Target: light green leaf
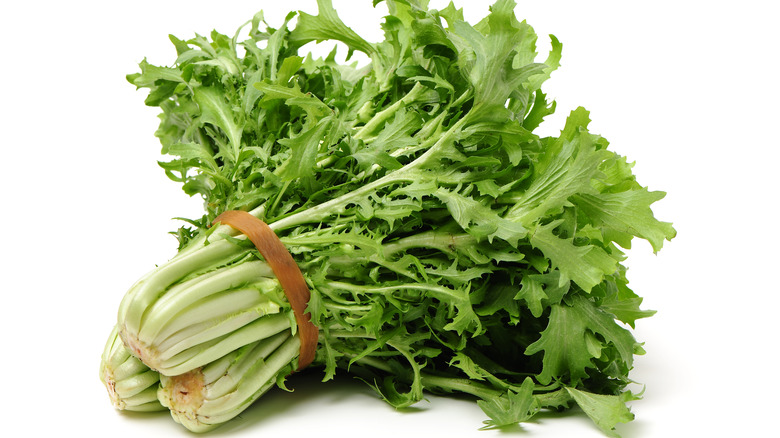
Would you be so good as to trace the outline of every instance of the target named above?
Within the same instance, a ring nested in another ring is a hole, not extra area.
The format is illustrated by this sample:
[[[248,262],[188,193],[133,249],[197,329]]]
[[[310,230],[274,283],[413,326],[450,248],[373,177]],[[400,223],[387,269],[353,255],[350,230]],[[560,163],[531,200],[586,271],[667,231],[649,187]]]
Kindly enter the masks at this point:
[[[485,400],[478,400],[477,403],[480,407],[491,419],[484,421],[486,428],[492,428],[512,425],[526,421],[532,418],[541,408],[539,402],[533,395],[534,383],[530,377],[527,377],[522,384],[517,392],[509,390],[501,396]]]
[[[327,117],[320,120],[313,126],[307,129],[303,132],[292,138],[280,139],[278,143],[290,148],[290,156],[278,170],[278,176],[287,181],[291,181],[313,175],[314,175],[317,158],[327,132],[333,124],[332,117]]]
[[[677,234],[671,223],[658,221],[654,216],[650,205],[666,196],[664,192],[650,192],[645,188],[615,193],[582,194],[574,197],[573,201],[593,222],[597,226],[605,227],[604,236],[609,238],[611,232],[620,235],[626,234],[642,238],[650,242],[655,252],[659,251],[662,247],[664,240],[670,240]]]
[[[553,266],[561,272],[565,278],[570,279],[587,292],[602,281],[605,276],[615,272],[617,265],[617,260],[605,252],[602,248],[592,245],[576,246],[572,239],[565,239],[557,236],[552,232],[563,220],[558,220],[546,225],[536,227],[530,237],[531,245],[541,250],[550,260]]]
[[[554,35],[549,35],[551,40],[551,50],[548,57],[544,63],[545,67],[543,69],[542,73],[537,74],[530,76],[528,80],[524,85],[528,90],[536,90],[540,88],[543,83],[550,78],[551,73],[559,67],[562,54],[562,45]]]
[[[514,298],[516,300],[524,300],[526,304],[533,316],[538,318],[542,315],[544,308],[543,303],[548,297],[543,288],[542,283],[537,280],[534,276],[524,276],[521,282],[521,288]]]
[[[127,76],[128,81],[140,88],[143,87],[150,87],[154,86],[155,82],[159,80],[168,81],[179,83],[184,82],[181,71],[177,68],[154,66],[156,65],[149,64],[145,58],[139,65],[141,73]]]
[[[325,116],[331,113],[330,108],[318,98],[311,94],[303,93],[297,83],[292,87],[284,85],[273,84],[266,82],[256,82],[253,86],[264,93],[260,103],[281,99],[289,106],[297,106],[303,109],[307,113],[310,118],[315,119]]]
[[[192,159],[197,160],[210,171],[217,172],[219,168],[210,149],[199,143],[179,143],[170,146],[167,152],[171,155],[178,156],[186,160]]]
[[[226,100],[224,95],[220,90],[210,87],[199,87],[194,89],[193,94],[193,98],[200,108],[202,120],[215,126],[221,129],[227,137],[231,148],[227,151],[224,150],[220,151],[223,157],[233,163],[237,163],[240,148],[243,127],[236,122],[234,113],[232,108]]]
[[[554,101],[548,103],[546,99],[546,94],[542,93],[540,89],[536,91],[533,105],[528,113],[524,115],[523,123],[523,127],[528,130],[534,130],[541,124],[545,117],[554,113],[556,105]]]
[[[250,113],[258,100],[264,93],[258,88],[253,85],[260,82],[261,82],[265,76],[265,71],[259,70],[248,76],[246,89],[243,98],[243,107],[245,113]]]
[[[613,346],[617,351],[621,359],[630,370],[632,365],[634,349],[636,342],[630,332],[617,324],[612,316],[599,308],[587,298],[575,294],[571,299],[571,306],[564,303],[552,305],[548,324],[540,338],[526,349],[525,354],[531,355],[544,351],[542,373],[537,377],[541,383],[547,384],[559,376],[568,376],[567,380],[575,384],[588,376],[588,369],[596,366],[591,360],[597,358],[592,353],[593,347],[587,338],[586,330],[603,338],[606,346]]]
[[[594,290],[594,294],[603,295],[600,305],[604,310],[614,315],[619,320],[634,328],[637,319],[646,318],[653,315],[657,312],[653,310],[643,310],[640,307],[644,299],[634,293],[628,286],[628,281],[625,277],[623,269],[619,274],[609,278],[597,287],[598,291]]]
[[[361,148],[352,153],[352,158],[358,161],[362,170],[368,169],[376,164],[386,169],[394,170],[402,167],[398,159],[405,148],[417,145],[417,141],[410,136],[421,126],[420,116],[414,112],[402,110],[396,113],[392,120],[388,122],[377,136],[369,141]]]
[[[594,192],[591,182],[599,173],[598,168],[599,164],[608,154],[604,151],[596,150],[590,135],[584,128],[571,133],[571,140],[562,140],[567,133],[563,132],[558,144],[551,145],[540,159],[540,172],[524,192],[511,199],[515,204],[506,215],[508,219],[517,221],[527,226],[543,217],[550,211],[556,211],[568,203],[570,198],[573,194]],[[544,163],[549,159],[549,164]]]
[[[489,377],[493,377],[488,372],[474,362],[474,360],[466,354],[462,352],[456,352],[453,358],[448,365],[458,368],[467,375],[469,379],[482,381]]]
[[[490,241],[496,237],[506,241],[516,247],[518,240],[526,236],[527,230],[518,223],[507,220],[501,217],[498,212],[469,197],[460,194],[456,192],[440,188],[433,194],[445,203],[452,216],[464,230],[478,238],[486,238]]]
[[[571,307],[564,304],[552,305],[547,327],[541,334],[540,338],[526,349],[525,354],[531,355],[544,351],[542,363],[543,368],[537,379],[543,384],[548,384],[555,378],[559,376],[566,376],[567,381],[575,383],[588,376],[586,369],[593,367],[592,357],[587,347],[585,339],[586,322],[582,320],[581,315]]]
[[[289,39],[290,43],[300,46],[312,41],[336,40],[345,43],[352,50],[358,50],[371,56],[375,50],[373,46],[344,24],[333,7],[331,0],[317,0],[319,14],[315,16],[300,11],[297,25],[290,34]]]
[[[615,431],[615,426],[620,423],[627,423],[633,420],[634,416],[627,407],[625,397],[614,395],[604,395],[578,390],[571,387],[566,387],[567,391],[581,408],[607,436],[614,437],[619,437],[619,434]]]
[[[458,64],[461,70],[466,73],[474,89],[474,107],[467,117],[473,122],[506,118],[509,111],[505,106],[508,96],[522,95],[524,99],[535,92],[537,88],[529,88],[542,82],[547,66],[533,61],[536,55],[536,35],[531,27],[525,22],[518,22],[514,14],[515,2],[511,0],[499,0],[491,6],[489,15],[479,23],[473,27],[462,21],[454,21],[451,31],[451,38],[459,50]]]

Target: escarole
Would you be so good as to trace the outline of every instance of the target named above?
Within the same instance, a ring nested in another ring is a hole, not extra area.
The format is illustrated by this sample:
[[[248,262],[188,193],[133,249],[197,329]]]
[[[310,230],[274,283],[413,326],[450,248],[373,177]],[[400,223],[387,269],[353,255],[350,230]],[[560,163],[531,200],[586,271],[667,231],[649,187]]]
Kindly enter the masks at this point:
[[[343,375],[358,376],[394,407],[411,406],[426,393],[472,395],[488,417],[486,426],[496,427],[528,421],[541,411],[579,405],[607,435],[615,434],[615,424],[634,418],[625,403],[637,397],[629,388],[634,356],[644,352],[627,327],[654,313],[640,308],[642,299],[629,288],[623,253],[635,236],[649,241],[655,251],[676,234],[671,224],[655,219],[650,206],[664,196],[637,183],[628,160],[609,149],[606,139],[589,131],[589,113],[581,107],[571,111],[558,136],[540,136],[534,132],[556,106],[540,88],[560,64],[561,44],[551,36],[551,51],[540,63],[533,28],[515,18],[513,0],[498,0],[484,19],[473,26],[453,4],[442,10],[428,9],[425,0],[386,0],[385,41],[366,42],[342,22],[329,0],[318,0],[319,14],[291,13],[279,27],[270,27],[259,13],[232,37],[214,32],[187,40],[170,37],[178,55],[172,67],[155,66],[144,61],[128,81],[149,91],[145,104],[161,108],[158,136],[167,159],[159,165],[187,194],[204,198],[204,214],[176,231],[180,252],[132,285],[120,304],[114,344],[148,374],[160,404],[170,409],[174,419],[193,431],[209,430],[232,418],[301,366],[322,371],[324,381]],[[262,222],[299,272],[309,294],[302,308],[277,268],[281,255],[263,252],[263,242],[241,227],[217,219],[233,211]],[[323,59],[302,53],[307,43],[334,40],[370,58],[368,66],[337,62],[335,51]],[[313,337],[304,327],[306,320],[316,327]]]

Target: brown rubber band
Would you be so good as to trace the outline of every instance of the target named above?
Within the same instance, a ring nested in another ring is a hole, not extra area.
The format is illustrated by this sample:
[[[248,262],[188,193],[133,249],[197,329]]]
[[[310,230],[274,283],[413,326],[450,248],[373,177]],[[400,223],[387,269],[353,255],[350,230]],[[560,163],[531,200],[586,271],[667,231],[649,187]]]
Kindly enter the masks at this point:
[[[270,266],[277,278],[292,308],[296,321],[301,342],[298,363],[298,371],[304,368],[313,362],[318,340],[318,328],[311,322],[310,313],[305,313],[310,297],[310,291],[298,266],[287,249],[275,233],[266,223],[245,211],[229,210],[219,215],[212,224],[220,223],[228,225],[247,236]]]

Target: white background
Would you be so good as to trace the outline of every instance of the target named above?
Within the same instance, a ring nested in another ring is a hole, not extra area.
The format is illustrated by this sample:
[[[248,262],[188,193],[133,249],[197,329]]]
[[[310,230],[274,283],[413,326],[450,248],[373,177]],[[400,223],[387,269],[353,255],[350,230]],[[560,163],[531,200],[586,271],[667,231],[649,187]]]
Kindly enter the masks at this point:
[[[562,66],[545,86],[560,112],[544,126],[549,133],[560,129],[564,115],[581,104],[591,111],[592,129],[610,140],[614,149],[635,162],[640,183],[669,194],[655,206],[656,216],[674,222],[679,236],[655,256],[647,243],[637,242],[627,262],[633,288],[658,315],[639,321],[635,336],[646,344],[647,355],[637,359],[633,377],[647,386],[644,399],[633,404],[636,421],[617,427],[624,437],[707,436],[768,436],[776,426],[778,285],[778,128],[780,93],[777,55],[780,37],[771,0],[733,2],[665,0],[652,2],[523,0],[516,11],[540,33],[540,49],[545,53],[553,32],[565,45]],[[262,8],[270,24],[279,24],[286,10],[300,9],[316,14],[315,0],[255,1],[163,1],[102,2],[6,1],[0,9],[0,222],[3,232],[0,241],[0,407],[6,436],[54,436],[66,432],[88,436],[191,436],[165,414],[128,416],[114,411],[98,378],[98,361],[124,290],[138,277],[175,253],[175,239],[165,233],[180,225],[169,218],[199,216],[200,202],[187,196],[157,168],[156,109],[143,106],[144,95],[123,79],[145,57],[154,64],[171,64],[176,56],[167,34],[184,39],[216,29],[228,35]],[[361,384],[341,375],[336,383],[320,384],[316,375],[293,378],[294,393],[272,392],[240,418],[212,434],[238,437],[311,432],[324,436],[365,433],[378,437],[392,436],[559,437],[603,436],[581,412],[550,416],[505,431],[477,431],[485,417],[473,401],[432,398],[405,413],[392,410]],[[377,41],[383,6],[373,11],[369,1],[333,1],[345,22],[370,41]],[[487,13],[487,5],[476,1],[460,1],[472,23]],[[24,432],[6,435],[15,426]]]

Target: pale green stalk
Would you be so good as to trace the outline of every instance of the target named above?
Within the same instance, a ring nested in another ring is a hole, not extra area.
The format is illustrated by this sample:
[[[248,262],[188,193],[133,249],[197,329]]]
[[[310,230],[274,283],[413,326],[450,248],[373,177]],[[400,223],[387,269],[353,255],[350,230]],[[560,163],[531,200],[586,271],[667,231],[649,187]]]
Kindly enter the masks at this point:
[[[156,411],[166,409],[159,402],[157,398],[157,392],[159,384],[159,374],[150,369],[139,360],[131,355],[118,337],[117,327],[114,327],[107,341],[101,358],[100,371],[100,378],[107,390],[111,401],[115,408],[122,410],[146,412],[147,411]]]
[[[245,346],[201,368],[197,368],[185,374],[172,377],[162,376],[158,395],[162,404],[170,409],[174,420],[194,432],[204,432],[212,429],[238,415],[278,382],[277,378],[295,370],[300,344],[298,337],[291,335],[291,330],[286,330],[274,336]]]
[[[161,292],[176,282],[196,272],[210,270],[233,258],[239,258],[249,251],[228,241],[224,240],[200,246],[197,250],[189,251],[175,257],[146,275],[132,286],[120,304],[119,312],[119,318],[123,320],[123,325],[133,332],[139,330],[144,311],[156,300]]]
[[[454,290],[447,287],[430,284],[417,283],[399,284],[394,284],[390,286],[375,286],[359,285],[338,281],[330,281],[325,284],[333,289],[360,293],[365,294],[375,293],[380,294],[392,294],[404,290],[409,290],[421,292],[421,294],[428,294],[439,299],[456,301],[464,298]]]
[[[213,361],[244,345],[264,339],[291,327],[294,323],[280,286],[268,264],[259,260],[253,260],[252,250],[213,232],[194,241],[183,250],[183,254],[162,265],[135,285],[124,298],[118,316],[119,335],[131,353],[152,369],[162,374],[171,376],[184,373]]]
[[[380,128],[390,119],[395,116],[400,109],[409,105],[417,100],[426,89],[421,83],[417,82],[409,92],[403,97],[374,115],[371,119],[360,128],[360,131],[352,137],[365,140],[375,131]]]
[[[377,137],[372,133],[379,129],[401,110],[406,107],[414,103],[423,93],[426,89],[421,83],[417,82],[409,92],[402,98],[377,113],[364,124],[355,128],[355,132],[352,137],[356,139],[362,140],[366,143],[370,143]],[[443,112],[433,119],[428,121],[414,137],[427,139],[435,132],[439,130],[443,121],[447,114],[447,110]],[[414,153],[416,150],[425,149],[431,145],[427,141],[420,145],[416,145],[391,151],[389,155],[395,158],[408,154]],[[337,155],[330,155],[318,162],[316,166],[319,169],[327,168],[338,160]],[[373,165],[366,173],[367,175],[372,173],[378,169],[379,165]]]
[[[434,160],[445,148],[448,143],[455,140],[457,135],[466,122],[468,118],[461,118],[445,133],[428,150],[413,161],[400,169],[389,173],[384,176],[346,194],[322,203],[308,209],[268,224],[270,228],[276,231],[308,223],[321,221],[327,217],[344,213],[348,205],[384,187],[403,182],[412,182],[421,178],[418,170],[428,164],[430,160]]]
[[[213,300],[221,298],[219,294],[228,291],[232,291],[245,285],[260,283],[267,279],[272,278],[273,273],[266,263],[258,261],[243,263],[234,267],[225,267],[196,277],[168,288],[157,300],[144,309],[137,308],[144,311],[143,326],[138,333],[139,341],[148,342],[157,339],[157,335],[179,314],[197,312],[196,303],[205,304],[216,304]],[[214,306],[212,312],[222,312],[227,313],[234,311],[228,300],[225,304],[229,306],[225,309]],[[256,300],[260,301],[264,298],[256,294]]]
[[[166,354],[160,356],[158,370],[162,375],[173,376],[178,375],[207,364],[247,344],[270,337],[282,331],[293,328],[294,320],[290,314],[281,314],[271,315],[256,320],[235,330],[224,336],[210,341],[200,342],[189,348],[170,357]]]
[[[456,234],[440,230],[428,231],[405,237],[394,242],[384,245],[384,251],[388,254],[402,253],[413,248],[429,248],[438,250],[448,254],[454,254],[458,248],[474,243],[478,240],[470,234],[461,232]]]

